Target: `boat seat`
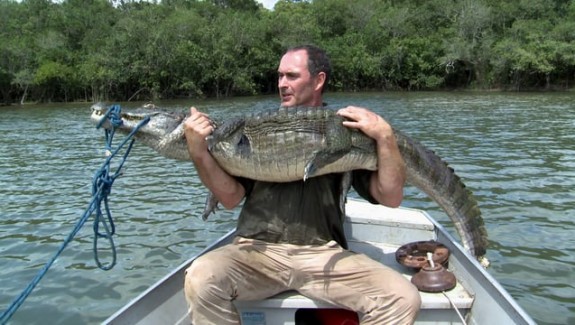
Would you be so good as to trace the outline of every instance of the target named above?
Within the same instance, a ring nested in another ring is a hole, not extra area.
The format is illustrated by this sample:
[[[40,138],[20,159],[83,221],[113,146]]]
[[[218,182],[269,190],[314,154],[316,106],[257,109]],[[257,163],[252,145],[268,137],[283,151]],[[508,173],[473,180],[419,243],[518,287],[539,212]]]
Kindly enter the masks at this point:
[[[436,240],[433,223],[417,210],[403,209],[390,212],[390,208],[366,204],[353,200],[348,200],[346,221],[344,225],[344,229],[350,250],[363,253],[375,260],[392,268],[403,274],[406,278],[410,279],[414,272],[400,265],[395,259],[395,252],[403,244],[417,240]],[[294,291],[288,291],[260,301],[235,301],[242,318],[242,325],[268,325],[272,324],[297,325],[295,321],[296,314],[299,310],[310,309],[333,309],[338,307],[325,302],[314,300],[301,295]],[[422,305],[418,318],[427,321],[432,320],[434,324],[460,324],[465,323],[460,319],[468,314],[473,303],[473,296],[458,282],[455,288],[445,293],[421,293]],[[353,216],[353,227],[351,227],[352,220]]]
[[[298,310],[307,309],[333,309],[338,307],[328,303],[308,298],[294,291],[288,291],[260,301],[236,301],[235,303],[242,316],[242,324],[295,324],[295,315]],[[473,296],[458,282],[455,288],[444,293],[428,293],[420,292],[422,303],[419,317],[445,319],[447,314],[451,316],[449,324],[457,324],[462,323],[460,317],[454,309],[454,305],[464,318],[473,304]],[[397,246],[383,245],[379,243],[359,242],[350,242],[350,249],[364,252],[373,258],[401,272],[406,278],[411,279],[413,272],[395,262],[394,255]],[[434,314],[442,314],[442,316],[433,317]]]
[[[303,309],[333,309],[338,307],[325,302],[311,299],[299,294],[294,291],[288,291],[261,301],[248,301],[236,302],[236,305],[242,317],[242,324],[246,325],[265,324],[295,324],[296,312]],[[421,293],[422,303],[419,318],[425,314],[425,318],[433,317],[433,314],[437,314],[437,319],[445,319],[445,314],[452,314],[450,324],[455,324],[462,323],[457,313],[453,308],[452,303],[456,306],[460,314],[464,317],[468,312],[473,302],[473,298],[458,284],[455,288],[445,293]],[[443,314],[440,318],[439,314]]]

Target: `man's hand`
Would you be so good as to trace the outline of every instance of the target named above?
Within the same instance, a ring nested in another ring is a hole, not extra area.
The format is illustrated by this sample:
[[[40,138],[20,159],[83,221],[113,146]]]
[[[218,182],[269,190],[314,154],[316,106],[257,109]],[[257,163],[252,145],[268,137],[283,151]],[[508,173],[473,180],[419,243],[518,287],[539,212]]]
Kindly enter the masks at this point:
[[[379,115],[367,109],[353,106],[349,106],[339,110],[337,114],[348,119],[342,123],[344,126],[361,130],[364,133],[378,142],[387,138],[393,136],[393,131],[389,123],[386,121]]]
[[[206,139],[213,131],[214,129],[212,122],[207,114],[198,111],[195,107],[190,107],[190,117],[187,118],[184,124],[184,130],[186,138],[188,150],[191,158],[194,160],[200,157],[208,152],[208,145]]]

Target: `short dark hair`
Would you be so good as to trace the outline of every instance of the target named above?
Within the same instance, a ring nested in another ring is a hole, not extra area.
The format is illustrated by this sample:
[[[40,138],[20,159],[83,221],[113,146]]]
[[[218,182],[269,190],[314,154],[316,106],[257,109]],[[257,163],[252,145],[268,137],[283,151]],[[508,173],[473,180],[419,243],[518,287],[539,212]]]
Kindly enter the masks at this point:
[[[288,48],[285,53],[297,51],[302,50],[306,51],[308,58],[308,69],[311,75],[314,76],[318,75],[320,72],[324,72],[326,77],[324,84],[322,88],[322,93],[326,88],[331,75],[331,63],[326,51],[314,45],[307,45],[302,45]]]

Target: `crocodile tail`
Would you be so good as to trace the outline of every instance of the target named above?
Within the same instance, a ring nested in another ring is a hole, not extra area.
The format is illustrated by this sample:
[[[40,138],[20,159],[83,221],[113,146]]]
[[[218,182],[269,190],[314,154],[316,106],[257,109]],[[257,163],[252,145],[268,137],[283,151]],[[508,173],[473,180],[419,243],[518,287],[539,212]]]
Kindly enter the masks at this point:
[[[488,260],[484,257],[488,244],[487,234],[478,204],[471,191],[467,189],[464,183],[451,167],[432,151],[394,128],[396,139],[407,169],[407,181],[420,189],[439,204],[451,219],[462,241],[464,247],[484,265],[488,266]]]

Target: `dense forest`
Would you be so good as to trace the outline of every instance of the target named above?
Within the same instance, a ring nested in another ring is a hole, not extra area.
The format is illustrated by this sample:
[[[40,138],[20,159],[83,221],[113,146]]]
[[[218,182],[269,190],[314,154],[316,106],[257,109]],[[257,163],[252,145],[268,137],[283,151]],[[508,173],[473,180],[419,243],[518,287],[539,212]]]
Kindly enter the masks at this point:
[[[304,43],[316,44],[326,49],[331,57],[334,70],[330,91],[388,90],[485,89],[518,90],[549,89],[572,89],[575,76],[575,0],[312,0],[280,0],[272,10],[265,9],[254,0],[173,0],[153,1],[121,0],[0,0],[0,101],[4,103],[113,100],[118,101],[167,99],[172,98],[235,96],[272,93],[276,91],[276,69],[281,54],[287,47]]]

